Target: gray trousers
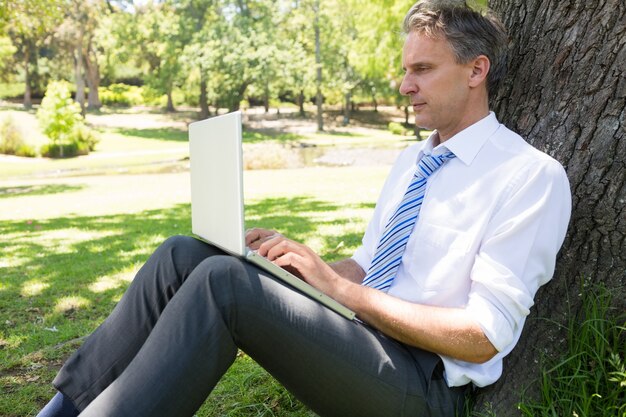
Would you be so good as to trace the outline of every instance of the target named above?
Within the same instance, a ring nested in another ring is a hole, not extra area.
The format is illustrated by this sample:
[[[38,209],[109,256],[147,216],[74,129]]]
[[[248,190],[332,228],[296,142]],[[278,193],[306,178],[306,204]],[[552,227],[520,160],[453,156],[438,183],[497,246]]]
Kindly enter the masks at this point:
[[[255,266],[190,237],[173,237],[160,246],[141,269],[112,313],[63,366],[52,384],[71,399],[84,416],[192,416],[233,362],[238,348],[244,351],[278,380],[303,403],[321,416],[455,416],[463,405],[466,388],[448,388],[443,378],[441,360],[434,354],[406,346],[385,336],[359,321],[350,321],[279,282]]]

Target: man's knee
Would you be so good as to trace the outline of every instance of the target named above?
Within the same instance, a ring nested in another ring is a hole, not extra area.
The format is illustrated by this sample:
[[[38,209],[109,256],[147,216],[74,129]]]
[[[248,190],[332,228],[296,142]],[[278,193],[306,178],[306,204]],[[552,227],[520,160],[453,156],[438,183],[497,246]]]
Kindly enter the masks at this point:
[[[208,258],[201,262],[196,269],[199,277],[210,290],[217,302],[221,305],[231,304],[238,297],[250,292],[251,280],[243,261],[234,256],[226,255],[216,255]]]
[[[220,281],[225,280],[231,281],[232,280],[236,281],[247,275],[245,268],[242,264],[243,261],[233,256],[227,255],[215,255],[202,261],[200,265],[196,268],[204,273],[203,274],[207,279]]]
[[[154,253],[160,261],[169,263],[182,275],[187,275],[204,259],[212,255],[211,249],[207,244],[192,237],[178,235],[180,236],[173,236],[164,241]]]
[[[180,235],[176,235],[168,238],[158,247],[157,251],[174,252],[184,253],[191,251],[201,250],[202,246],[206,246],[206,244],[194,238],[189,236]]]
[[[195,268],[205,259],[211,255],[211,248],[203,242],[188,236],[173,236],[164,241],[154,252],[138,274],[135,280],[151,286],[155,285],[161,291],[175,292],[178,287],[184,282]]]

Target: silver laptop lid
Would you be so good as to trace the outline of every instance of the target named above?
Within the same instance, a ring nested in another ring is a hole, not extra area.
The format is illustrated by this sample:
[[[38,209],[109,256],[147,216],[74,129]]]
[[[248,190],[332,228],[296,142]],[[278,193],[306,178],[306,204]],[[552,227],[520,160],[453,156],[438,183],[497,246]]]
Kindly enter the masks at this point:
[[[245,252],[243,198],[241,127],[241,112],[234,112],[189,124],[192,232],[224,250],[235,255],[244,256]]]

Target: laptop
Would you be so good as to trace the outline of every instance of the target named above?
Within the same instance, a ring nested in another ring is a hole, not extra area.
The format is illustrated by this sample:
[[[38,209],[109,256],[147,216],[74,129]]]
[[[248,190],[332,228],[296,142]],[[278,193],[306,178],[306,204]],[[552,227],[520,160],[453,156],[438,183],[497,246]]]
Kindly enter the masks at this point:
[[[189,124],[192,233],[201,239],[229,253],[252,263],[301,292],[350,320],[354,319],[355,313],[309,284],[246,247],[245,239],[243,191],[242,134],[241,113],[237,111]]]

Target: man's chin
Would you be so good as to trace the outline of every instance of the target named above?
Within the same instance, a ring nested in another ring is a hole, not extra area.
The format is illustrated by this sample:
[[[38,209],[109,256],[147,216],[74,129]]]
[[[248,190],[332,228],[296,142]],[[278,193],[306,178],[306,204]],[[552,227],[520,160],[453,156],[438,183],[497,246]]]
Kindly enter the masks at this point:
[[[435,130],[435,129],[430,121],[423,119],[420,118],[416,116],[415,119],[415,124],[418,128],[426,130]]]

